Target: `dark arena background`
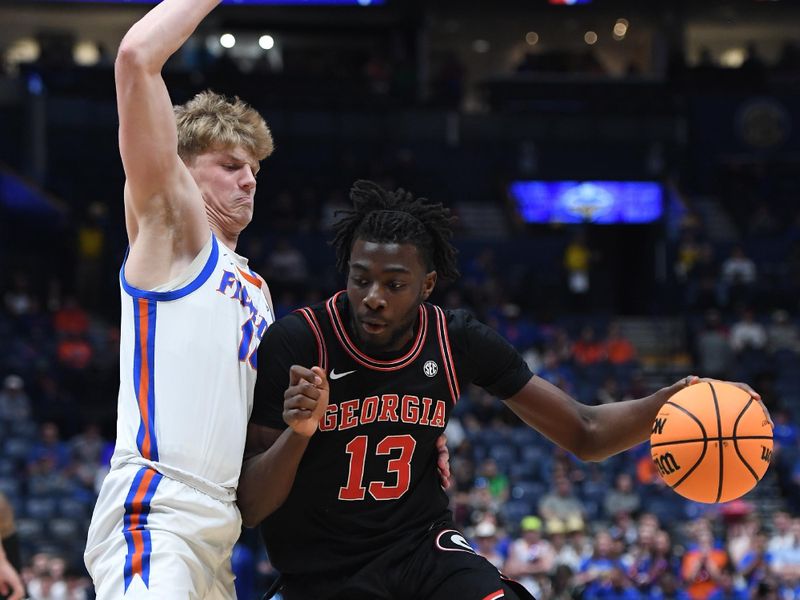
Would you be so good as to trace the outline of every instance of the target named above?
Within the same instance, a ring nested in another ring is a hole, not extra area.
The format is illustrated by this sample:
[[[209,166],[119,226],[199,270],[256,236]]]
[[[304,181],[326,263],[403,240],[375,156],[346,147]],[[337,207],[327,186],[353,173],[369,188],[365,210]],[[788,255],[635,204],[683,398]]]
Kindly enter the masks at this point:
[[[476,389],[464,390],[448,429],[453,485],[449,493],[457,522],[478,551],[527,586],[540,599],[800,598],[800,322],[800,3],[789,0],[499,0],[492,2],[389,0],[264,2],[243,0],[219,6],[168,64],[163,74],[175,104],[206,88],[245,99],[265,115],[277,145],[259,177],[255,216],[238,247],[269,283],[279,316],[343,288],[328,242],[331,225],[354,179],[367,178],[445,203],[458,216],[459,282],[438,288],[433,299],[443,306],[468,308],[521,350],[533,371],[590,405],[641,397],[690,373],[748,383],[761,393],[775,423],[775,446],[766,478],[744,498],[719,505],[688,502],[660,481],[646,444],[601,463],[582,463],[519,423],[501,402]],[[119,269],[126,249],[113,70],[114,55],[125,32],[153,2],[3,1],[0,12],[0,489],[13,508],[25,582],[31,599],[94,599],[82,557],[91,510],[113,449],[119,364]],[[254,530],[244,530],[233,556],[239,600],[259,599],[276,575]]]

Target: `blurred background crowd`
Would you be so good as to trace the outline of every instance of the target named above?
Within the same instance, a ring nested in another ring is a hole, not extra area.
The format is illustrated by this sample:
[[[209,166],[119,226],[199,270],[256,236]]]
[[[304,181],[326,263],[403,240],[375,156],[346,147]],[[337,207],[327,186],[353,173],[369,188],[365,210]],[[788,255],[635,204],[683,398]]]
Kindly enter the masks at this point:
[[[497,2],[491,19],[467,3],[385,1],[341,6],[222,6],[171,61],[165,75],[176,104],[205,88],[241,96],[261,111],[273,129],[277,149],[260,174],[255,219],[238,248],[269,283],[279,316],[343,288],[328,242],[330,226],[354,179],[368,178],[443,202],[457,214],[461,280],[437,289],[434,300],[445,307],[469,309],[518,347],[533,371],[589,405],[641,397],[690,373],[748,382],[761,393],[775,423],[775,448],[766,478],[745,498],[719,506],[686,501],[660,482],[646,444],[599,464],[581,463],[517,421],[501,402],[478,389],[465,390],[447,430],[454,482],[450,491],[455,518],[479,553],[525,584],[540,599],[800,599],[800,227],[799,178],[800,7],[786,0]],[[126,248],[121,195],[124,180],[117,148],[112,59],[121,36],[148,6],[52,2],[6,2],[0,10],[0,489],[13,508],[30,598],[75,600],[94,597],[81,560],[86,528],[113,446],[118,378],[119,268]],[[514,183],[529,181],[656,182],[661,211],[649,222],[598,224],[591,210],[575,222],[530,218]],[[234,557],[240,600],[254,600],[276,576],[254,530],[244,531]]]

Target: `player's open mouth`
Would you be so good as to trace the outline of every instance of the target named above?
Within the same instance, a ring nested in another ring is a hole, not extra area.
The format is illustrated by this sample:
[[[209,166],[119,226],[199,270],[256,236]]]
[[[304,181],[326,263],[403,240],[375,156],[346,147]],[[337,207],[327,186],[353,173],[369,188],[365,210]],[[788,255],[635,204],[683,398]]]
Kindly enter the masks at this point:
[[[386,327],[385,323],[366,321],[361,320],[361,324],[363,329],[369,334],[377,334],[383,331]]]

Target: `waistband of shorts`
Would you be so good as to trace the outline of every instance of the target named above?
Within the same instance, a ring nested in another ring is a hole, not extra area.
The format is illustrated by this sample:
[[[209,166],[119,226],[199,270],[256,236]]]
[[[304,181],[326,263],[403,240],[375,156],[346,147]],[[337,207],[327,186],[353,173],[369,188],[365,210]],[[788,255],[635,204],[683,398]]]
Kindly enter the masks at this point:
[[[142,457],[131,457],[116,465],[112,465],[112,469],[119,468],[127,464],[138,465],[152,468],[168,478],[182,483],[221,502],[235,502],[236,498],[236,490],[233,488],[227,488],[218,485],[205,479],[184,471],[159,462],[150,461]]]

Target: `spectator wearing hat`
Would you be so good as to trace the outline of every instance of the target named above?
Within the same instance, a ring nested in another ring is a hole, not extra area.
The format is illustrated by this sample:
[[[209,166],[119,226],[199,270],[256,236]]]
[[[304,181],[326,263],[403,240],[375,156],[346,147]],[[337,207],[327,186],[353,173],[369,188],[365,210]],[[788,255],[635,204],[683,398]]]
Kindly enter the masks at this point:
[[[542,533],[543,525],[541,519],[537,516],[530,515],[523,518],[520,523],[521,537],[513,541],[510,547],[508,557],[502,570],[508,576],[518,581],[537,598],[543,597],[543,587],[547,576],[555,566],[555,552],[550,542],[543,537]]]
[[[581,557],[567,535],[567,530],[564,522],[559,519],[551,519],[545,522],[545,533],[552,546],[554,554],[554,561],[555,567],[564,566],[568,567],[572,573],[576,572],[580,565],[581,561]]]
[[[476,525],[474,532],[475,542],[477,547],[476,551],[479,555],[484,557],[496,567],[501,570],[505,561],[498,549],[498,534],[496,525],[490,520],[484,519]]]

